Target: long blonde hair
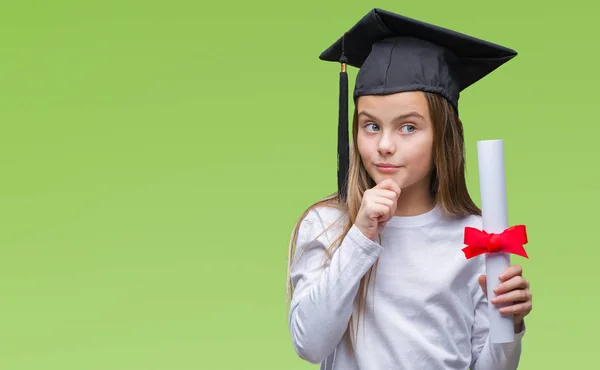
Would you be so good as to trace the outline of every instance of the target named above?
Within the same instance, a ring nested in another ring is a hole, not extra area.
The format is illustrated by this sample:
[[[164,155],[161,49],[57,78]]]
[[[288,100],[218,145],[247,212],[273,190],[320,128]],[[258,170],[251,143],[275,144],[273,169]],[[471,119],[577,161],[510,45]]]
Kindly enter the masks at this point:
[[[434,129],[433,154],[432,152],[433,167],[430,185],[431,195],[447,216],[455,216],[481,215],[481,211],[474,203],[467,190],[465,176],[465,160],[464,139],[462,123],[453,107],[440,95],[432,93],[424,93],[426,97],[428,106]],[[354,223],[360,207],[363,194],[368,189],[376,185],[365,169],[358,151],[356,138],[358,130],[356,106],[355,106],[352,128],[352,142],[350,154],[350,163],[348,179],[348,194],[346,203],[340,203],[336,192],[314,203],[301,215],[293,229],[289,247],[286,293],[288,305],[294,290],[290,275],[291,267],[293,262],[299,226],[302,221],[311,210],[317,207],[332,207],[342,210],[347,217],[342,233],[328,246],[324,264],[324,268]],[[377,264],[376,262],[361,280],[357,296],[358,312],[356,332],[360,321],[361,312],[364,313],[368,287],[371,280],[376,274]],[[354,317],[350,317],[348,328],[352,337],[352,330]]]

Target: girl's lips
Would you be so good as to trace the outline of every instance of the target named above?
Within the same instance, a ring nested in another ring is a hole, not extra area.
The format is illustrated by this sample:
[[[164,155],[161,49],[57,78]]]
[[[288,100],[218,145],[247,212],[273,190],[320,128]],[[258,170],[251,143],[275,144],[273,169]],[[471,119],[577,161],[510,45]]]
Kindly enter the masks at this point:
[[[397,166],[383,165],[379,166],[379,165],[375,167],[381,172],[385,172],[388,173],[397,171],[399,167]]]

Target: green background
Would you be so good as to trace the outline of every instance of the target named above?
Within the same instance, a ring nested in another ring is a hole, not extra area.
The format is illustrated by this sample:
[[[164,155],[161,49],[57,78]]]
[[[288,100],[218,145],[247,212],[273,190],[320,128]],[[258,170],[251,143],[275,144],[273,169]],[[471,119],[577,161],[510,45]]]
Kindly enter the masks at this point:
[[[461,95],[461,114],[465,125],[469,188],[479,204],[476,140],[504,138],[510,224],[525,223],[529,230],[528,259],[514,258],[531,282],[534,306],[529,320],[520,369],[593,368],[596,359],[598,258],[597,223],[600,148],[598,144],[597,89],[600,79],[596,37],[600,32],[592,2],[505,1],[501,2],[289,1],[32,1],[3,1],[0,7],[0,169],[0,370],[73,370],[302,369],[317,368],[297,358],[290,340],[284,294],[288,239],[296,219],[308,205],[335,190],[338,64],[318,61],[319,54],[373,7],[380,7],[477,36],[518,50],[519,56]],[[357,71],[350,68],[351,82]]]

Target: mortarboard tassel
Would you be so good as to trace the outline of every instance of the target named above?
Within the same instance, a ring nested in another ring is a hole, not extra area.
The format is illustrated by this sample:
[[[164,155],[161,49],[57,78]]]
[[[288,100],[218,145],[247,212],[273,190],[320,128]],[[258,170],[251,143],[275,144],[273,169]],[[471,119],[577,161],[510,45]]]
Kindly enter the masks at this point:
[[[349,141],[348,118],[348,78],[346,70],[347,64],[347,59],[344,53],[344,43],[342,40],[342,54],[340,60],[341,64],[339,98],[338,138],[338,197],[340,201],[345,202],[347,198],[347,183],[349,168]]]

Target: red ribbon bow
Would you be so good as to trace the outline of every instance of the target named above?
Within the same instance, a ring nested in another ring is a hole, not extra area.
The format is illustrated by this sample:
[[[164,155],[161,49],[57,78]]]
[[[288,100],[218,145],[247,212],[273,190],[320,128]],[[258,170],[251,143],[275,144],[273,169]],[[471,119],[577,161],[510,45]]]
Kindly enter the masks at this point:
[[[524,225],[519,225],[508,228],[499,234],[490,233],[470,227],[465,227],[464,243],[468,246],[462,249],[467,259],[486,253],[504,252],[519,255],[528,258],[523,245],[527,243],[527,237],[526,230]]]

